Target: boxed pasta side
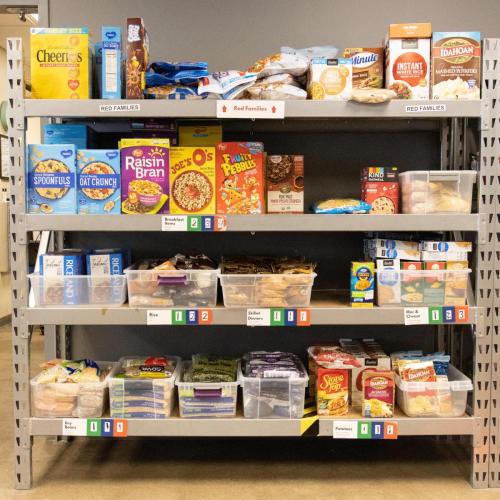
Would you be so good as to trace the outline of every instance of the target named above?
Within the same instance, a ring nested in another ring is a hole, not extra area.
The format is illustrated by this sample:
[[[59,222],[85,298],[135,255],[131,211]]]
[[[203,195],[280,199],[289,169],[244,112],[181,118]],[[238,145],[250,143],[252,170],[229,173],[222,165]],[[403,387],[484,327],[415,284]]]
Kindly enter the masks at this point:
[[[314,58],[310,61],[308,80],[308,95],[311,100],[349,100],[352,89],[352,62],[350,58],[340,58],[334,59],[318,58]]]

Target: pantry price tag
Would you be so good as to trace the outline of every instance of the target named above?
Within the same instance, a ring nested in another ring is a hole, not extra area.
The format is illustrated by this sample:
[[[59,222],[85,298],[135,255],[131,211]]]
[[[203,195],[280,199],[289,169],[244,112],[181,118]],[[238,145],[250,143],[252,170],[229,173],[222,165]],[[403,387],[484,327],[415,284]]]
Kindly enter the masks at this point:
[[[456,306],[455,309],[455,322],[458,323],[468,323],[469,321],[469,307],[467,306]]]
[[[429,324],[442,324],[443,322],[443,309],[444,308],[435,306],[436,307],[429,307]]]
[[[405,113],[423,113],[442,112],[446,112],[447,108],[447,104],[420,104],[416,105],[405,105]]]
[[[333,423],[333,439],[358,439],[358,422],[355,420],[334,420]]]
[[[100,419],[87,419],[87,436],[94,437],[100,437],[102,431]]]
[[[126,419],[113,419],[113,437],[127,437],[128,433],[128,424]]]
[[[358,421],[358,439],[371,439],[372,437],[372,427],[371,422],[365,421]]]
[[[128,112],[139,112],[141,108],[141,104],[104,104],[99,106],[99,112],[102,113]]]
[[[404,325],[417,325],[428,324],[429,320],[429,308],[425,307],[419,308],[404,308]]]
[[[157,310],[147,310],[146,317],[146,325],[172,325],[172,310],[168,309],[161,309]]]
[[[310,326],[310,309],[284,309],[284,326],[296,326],[300,327],[305,326]]]
[[[285,326],[285,310],[282,308],[272,308],[271,311],[271,326]]]
[[[263,118],[264,119],[283,119],[285,116],[285,105],[284,101],[275,100],[273,101],[225,100],[216,100],[216,118],[230,118],[253,119]]]
[[[247,326],[271,326],[271,309],[247,309],[247,320],[246,322]]]
[[[396,422],[384,422],[384,439],[391,439],[393,440],[398,438],[398,423]]]
[[[453,306],[449,306],[447,307],[443,307],[442,309],[442,313],[443,323],[455,323],[456,316],[455,311],[455,307]]]
[[[87,436],[87,419],[69,418],[62,420],[62,434],[60,435],[67,436]]]
[[[101,431],[100,435],[103,437],[112,437],[113,435],[113,419],[101,419]]]

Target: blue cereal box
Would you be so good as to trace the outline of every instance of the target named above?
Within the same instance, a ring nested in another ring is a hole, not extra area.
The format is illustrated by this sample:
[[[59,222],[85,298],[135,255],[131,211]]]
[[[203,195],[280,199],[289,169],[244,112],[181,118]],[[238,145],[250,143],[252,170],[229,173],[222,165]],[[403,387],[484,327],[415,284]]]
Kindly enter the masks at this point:
[[[121,99],[121,28],[104,26],[102,29],[102,55],[101,78],[101,95],[102,99]]]
[[[44,145],[37,144],[28,146],[27,171],[27,212],[33,214],[77,214],[76,191],[76,147],[72,144],[62,144]]]
[[[44,132],[44,138],[43,140],[44,144],[74,144],[77,149],[83,149],[87,148],[88,136],[88,130],[86,125],[82,124],[45,124],[43,128]]]
[[[77,151],[77,188],[78,214],[120,214],[120,199],[121,195],[120,180],[120,157],[119,150],[91,150],[83,149]]]

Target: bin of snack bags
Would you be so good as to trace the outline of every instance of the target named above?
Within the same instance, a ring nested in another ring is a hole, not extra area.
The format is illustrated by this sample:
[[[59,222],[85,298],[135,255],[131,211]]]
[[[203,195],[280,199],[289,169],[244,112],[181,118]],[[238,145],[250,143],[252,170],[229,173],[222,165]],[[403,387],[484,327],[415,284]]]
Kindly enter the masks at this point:
[[[238,361],[234,359],[204,355],[193,355],[192,362],[182,362],[182,374],[176,382],[178,390],[180,416],[184,418],[221,418],[234,417],[236,412],[238,389],[239,384],[237,377]]]
[[[129,300],[129,306],[134,307],[215,307],[217,300],[217,278],[219,271],[216,263],[207,257],[201,256],[188,257],[177,255],[171,259],[151,259],[138,262],[124,270],[127,277]],[[184,266],[187,261],[186,268],[176,268]]]
[[[304,411],[305,390],[308,384],[309,377],[301,361],[294,355],[289,353],[257,351],[246,354],[243,359],[243,368],[240,367],[238,379],[243,390],[244,417],[249,418],[302,418]]]
[[[110,376],[109,381],[110,414],[112,418],[164,419],[170,417],[174,404],[174,396],[175,382],[179,374],[181,366],[181,358],[174,356],[160,356],[156,357],[125,357],[120,359]]]
[[[453,366],[449,364],[448,380],[438,380],[434,382],[409,382],[403,380],[396,374],[396,387],[397,401],[398,405],[407,416],[414,417],[459,417],[465,414],[467,398],[467,392],[473,389],[471,380]]]
[[[30,381],[32,413],[33,417],[46,417],[51,418],[64,417],[87,418],[97,418],[102,416],[107,398],[107,391],[109,376],[116,363],[100,361],[84,360],[73,361],[65,360],[53,360],[42,364],[43,371]]]
[[[28,276],[34,294],[35,306],[40,307],[55,306],[62,307],[66,306],[77,307],[92,307],[98,305],[105,307],[116,307],[122,305],[126,299],[126,275],[106,275],[96,276],[78,275],[50,276],[33,273]]]
[[[473,185],[477,177],[477,171],[438,171],[407,171],[399,174],[402,197],[402,212],[408,214],[449,213],[471,213],[472,195]]]

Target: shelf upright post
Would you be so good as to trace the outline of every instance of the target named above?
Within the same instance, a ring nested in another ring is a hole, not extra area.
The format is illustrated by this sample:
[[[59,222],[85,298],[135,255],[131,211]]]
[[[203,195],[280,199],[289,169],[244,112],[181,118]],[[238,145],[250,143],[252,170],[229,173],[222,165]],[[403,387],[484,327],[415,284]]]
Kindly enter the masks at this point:
[[[24,310],[28,302],[28,284],[27,280],[28,260],[28,242],[25,219],[25,142],[26,122],[24,107],[23,51],[21,38],[7,38],[8,127],[10,154],[9,186],[10,190],[10,239],[12,308],[13,387],[14,401],[14,453],[15,485],[16,489],[30,489],[32,480],[32,440],[29,429],[30,408],[29,377],[30,355],[30,333],[24,315]]]

